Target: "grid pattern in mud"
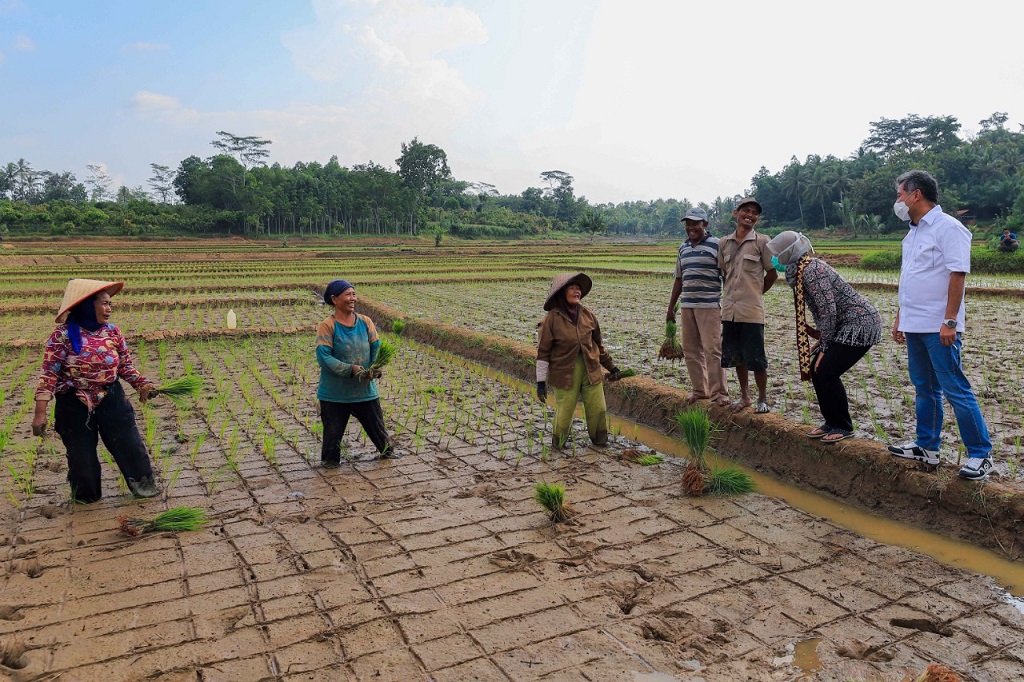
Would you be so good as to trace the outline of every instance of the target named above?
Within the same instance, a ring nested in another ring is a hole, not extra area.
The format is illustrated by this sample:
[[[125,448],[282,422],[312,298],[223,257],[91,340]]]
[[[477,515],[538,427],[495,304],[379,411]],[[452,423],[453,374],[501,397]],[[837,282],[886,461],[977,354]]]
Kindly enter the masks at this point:
[[[1024,615],[984,578],[857,536],[764,496],[695,499],[681,496],[675,463],[642,469],[616,459],[617,447],[559,452],[541,448],[546,411],[516,390],[433,353],[406,346],[381,390],[403,458],[379,462],[353,423],[346,440],[350,463],[337,471],[316,468],[318,437],[310,386],[308,338],[294,336],[242,343],[190,342],[142,351],[147,371],[173,373],[188,362],[212,377],[197,407],[183,415],[158,406],[138,419],[157,421],[152,439],[167,490],[163,499],[125,502],[108,466],[105,502],[69,509],[58,457],[41,454],[35,494],[3,523],[4,577],[0,594],[0,638],[28,649],[3,672],[15,678],[236,680],[241,679],[635,679],[635,674],[702,675],[707,679],[789,679],[798,673],[787,654],[795,642],[818,637],[817,655],[834,679],[911,676],[931,662],[944,662],[971,679],[1014,679],[1023,675]],[[115,534],[118,514],[149,515],[179,503],[207,507],[215,520],[206,531],[126,539]],[[579,516],[573,525],[551,526],[530,496],[535,480],[563,481]]]

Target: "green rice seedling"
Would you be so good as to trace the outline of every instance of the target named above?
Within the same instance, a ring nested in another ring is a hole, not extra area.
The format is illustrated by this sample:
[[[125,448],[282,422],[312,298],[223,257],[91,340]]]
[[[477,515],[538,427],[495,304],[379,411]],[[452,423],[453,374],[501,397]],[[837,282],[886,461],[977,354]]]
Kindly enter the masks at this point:
[[[636,372],[631,369],[620,370],[617,376],[617,379],[627,378],[636,376]]]
[[[647,466],[656,465],[664,462],[664,456],[659,453],[652,453],[654,454],[643,455],[636,460],[636,463],[642,466]]]
[[[150,519],[146,519],[124,515],[118,517],[119,528],[122,533],[129,536],[138,536],[144,533],[155,532],[177,532],[198,530],[209,522],[204,509],[193,507],[182,506],[169,509]]]
[[[567,521],[575,515],[575,510],[565,502],[565,489],[563,485],[551,484],[542,481],[536,483],[534,487],[534,499],[547,511],[552,522],[557,523]]]
[[[194,466],[198,453],[202,446],[206,438],[206,431],[198,433],[196,437],[189,455],[190,464]]]
[[[203,387],[203,380],[195,374],[188,374],[177,379],[172,379],[157,386],[157,390],[178,408],[186,407],[188,403],[188,398],[195,399],[199,397],[199,389]]]
[[[676,421],[683,433],[683,439],[690,451],[694,462],[698,470],[705,471],[707,467],[705,459],[705,453],[710,443],[711,438],[717,429],[711,420],[707,411],[701,408],[693,406],[676,414]]]
[[[392,332],[396,335],[401,335],[405,328],[406,324],[403,320],[399,319],[395,319],[392,324]]]
[[[380,370],[389,364],[397,354],[398,346],[386,338],[382,337],[373,361],[369,367],[362,370],[359,375],[360,379],[368,379],[370,374]]]
[[[727,465],[711,472],[705,480],[705,492],[715,495],[724,495],[745,494],[753,491],[755,487],[752,477],[734,465]]]
[[[270,464],[276,468],[279,466],[278,459],[276,455],[276,433],[270,432],[272,433],[265,433],[262,438],[265,457]]]

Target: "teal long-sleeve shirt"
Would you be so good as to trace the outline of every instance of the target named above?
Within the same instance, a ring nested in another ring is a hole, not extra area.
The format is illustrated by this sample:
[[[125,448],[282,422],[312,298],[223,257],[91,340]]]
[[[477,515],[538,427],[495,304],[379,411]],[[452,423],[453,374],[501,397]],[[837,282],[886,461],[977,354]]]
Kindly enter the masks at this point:
[[[317,398],[324,401],[343,403],[362,402],[380,398],[376,381],[361,381],[352,374],[352,366],[370,367],[376,355],[380,342],[375,326],[370,318],[357,314],[356,323],[350,327],[344,326],[331,316],[327,318],[318,325],[316,343],[316,358],[321,369]]]

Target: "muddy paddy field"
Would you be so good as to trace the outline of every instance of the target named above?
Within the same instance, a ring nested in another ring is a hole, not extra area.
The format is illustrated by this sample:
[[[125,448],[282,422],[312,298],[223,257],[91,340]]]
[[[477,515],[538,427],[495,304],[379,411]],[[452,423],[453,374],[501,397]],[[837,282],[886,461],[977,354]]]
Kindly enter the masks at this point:
[[[1013,680],[1024,676],[1024,604],[1003,588],[1022,594],[1019,549],[997,519],[1005,552],[962,546],[974,559],[969,570],[857,532],[770,495],[687,497],[679,484],[684,450],[658,466],[642,467],[621,459],[623,449],[643,447],[646,430],[617,420],[611,447],[591,449],[582,430],[564,451],[549,448],[550,409],[537,403],[517,378],[463,360],[476,332],[495,336],[492,365],[504,369],[519,347],[528,347],[552,273],[583,268],[596,279],[590,298],[618,363],[644,374],[628,390],[686,394],[685,368],[654,361],[670,285],[671,247],[642,247],[616,262],[624,247],[579,245],[570,258],[561,248],[492,246],[438,252],[424,245],[368,246],[346,242],[339,247],[284,251],[227,243],[216,260],[209,245],[147,244],[142,254],[119,247],[22,245],[5,269],[0,379],[4,430],[0,512],[0,674],[14,680],[410,680],[914,680],[930,663],[946,664],[964,680]],[[62,445],[53,437],[30,437],[31,402],[42,348],[64,283],[70,275],[127,281],[113,313],[145,374],[154,379],[177,377],[190,369],[205,378],[200,399],[183,411],[157,398],[136,414],[163,486],[163,496],[139,502],[128,497],[114,467],[104,463],[104,501],[91,505],[70,504]],[[382,404],[402,457],[381,462],[355,422],[349,427],[342,469],[322,470],[312,329],[327,313],[312,290],[341,275],[355,281],[360,295],[409,318],[471,330],[434,335],[434,345],[403,336],[401,352],[381,382]],[[971,299],[966,360],[1000,449],[1000,476],[965,493],[993,506],[1022,487],[1014,458],[1022,435],[1017,369],[1000,354],[1006,332],[1024,313],[1018,298]],[[801,428],[815,413],[793,371],[790,293],[770,293],[774,416],[721,423],[720,451],[744,464],[743,433]],[[862,422],[851,453],[869,460],[881,434],[913,433],[904,357],[883,343],[849,384]],[[179,504],[204,507],[213,521],[202,531],[128,538],[117,533],[118,515],[149,516]],[[918,497],[899,495],[898,487],[929,475],[948,500],[964,486],[947,478],[957,457],[953,439],[939,473],[892,468],[893,487],[876,510],[919,518]],[[532,497],[536,481],[561,482],[578,515],[572,523],[552,525]],[[777,438],[778,459],[798,457],[800,446]],[[889,316],[895,296],[872,290],[869,294]],[[237,312],[240,331],[222,332],[226,309]]]

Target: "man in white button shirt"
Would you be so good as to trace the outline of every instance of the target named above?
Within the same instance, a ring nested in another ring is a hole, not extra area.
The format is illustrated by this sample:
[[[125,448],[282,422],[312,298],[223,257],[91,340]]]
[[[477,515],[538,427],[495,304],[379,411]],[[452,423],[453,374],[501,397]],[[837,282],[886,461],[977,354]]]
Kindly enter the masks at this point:
[[[916,442],[888,448],[892,455],[938,466],[943,418],[943,395],[952,406],[968,459],[959,472],[960,477],[970,480],[984,480],[992,466],[991,444],[987,427],[972,389],[962,370],[961,355],[965,316],[964,309],[965,278],[970,269],[971,233],[956,219],[944,213],[937,203],[937,180],[926,171],[912,170],[898,177],[894,211],[899,218],[910,221],[910,230],[902,243],[902,262],[898,297],[899,307],[892,330],[893,340],[907,345],[909,376],[916,389]]]

